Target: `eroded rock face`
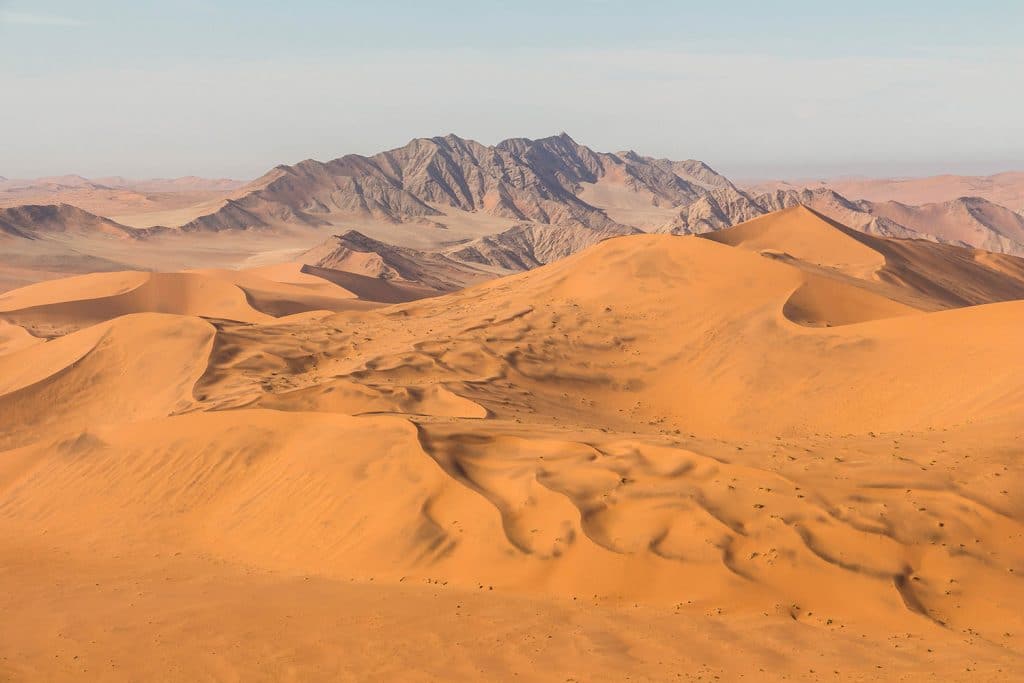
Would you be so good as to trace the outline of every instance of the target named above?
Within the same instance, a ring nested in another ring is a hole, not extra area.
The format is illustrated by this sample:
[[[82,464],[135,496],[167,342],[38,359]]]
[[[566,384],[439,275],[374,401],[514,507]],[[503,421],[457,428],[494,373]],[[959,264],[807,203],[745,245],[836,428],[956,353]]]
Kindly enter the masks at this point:
[[[974,197],[920,206],[849,199],[825,186],[812,189],[780,189],[760,194],[744,191],[701,161],[657,159],[631,152],[599,153],[563,134],[542,139],[512,138],[491,147],[453,135],[416,139],[402,147],[371,156],[349,155],[324,163],[308,159],[293,166],[280,166],[252,184],[250,191],[182,227],[197,231],[301,226],[324,227],[341,220],[362,218],[397,223],[440,217],[449,209],[540,225],[601,230],[601,236],[585,235],[576,230],[567,238],[554,238],[548,230],[515,226],[505,237],[480,240],[455,251],[470,261],[519,268],[548,261],[552,256],[536,257],[537,237],[560,244],[552,248],[539,247],[551,254],[564,253],[571,244],[589,245],[608,234],[626,234],[631,227],[645,231],[698,234],[725,228],[800,203],[856,229],[879,236],[927,239],[973,246],[1004,253],[1024,253],[1024,217],[987,200]],[[661,219],[616,211],[616,201],[660,211]],[[586,187],[613,187],[616,199],[586,193]]]
[[[338,226],[360,221],[444,227],[450,213],[458,213],[474,227],[433,251],[457,261],[509,270],[524,270],[570,254],[607,237],[639,231],[699,234],[720,230],[800,203],[859,231],[879,236],[923,239],[980,248],[999,253],[1024,254],[1024,216],[982,197],[964,197],[944,202],[914,206],[894,201],[851,200],[826,185],[809,188],[787,187],[760,193],[744,190],[699,160],[676,161],[642,156],[633,152],[598,153],[564,134],[540,139],[514,138],[489,146],[453,135],[415,139],[405,146],[370,156],[348,155],[326,162],[310,160],[277,167],[228,198],[216,209],[177,228],[153,228],[144,233],[69,205],[12,207],[0,213],[0,229],[10,237],[31,239],[41,233],[72,232],[132,238],[170,232],[272,231],[311,228],[338,232]]]
[[[501,273],[453,258],[437,251],[421,250],[389,244],[369,237],[355,230],[350,230],[342,234],[332,236],[299,257],[301,262],[313,267],[351,273],[377,279],[420,285],[436,292],[447,292],[494,277]],[[522,270],[526,268],[510,268],[507,270]]]

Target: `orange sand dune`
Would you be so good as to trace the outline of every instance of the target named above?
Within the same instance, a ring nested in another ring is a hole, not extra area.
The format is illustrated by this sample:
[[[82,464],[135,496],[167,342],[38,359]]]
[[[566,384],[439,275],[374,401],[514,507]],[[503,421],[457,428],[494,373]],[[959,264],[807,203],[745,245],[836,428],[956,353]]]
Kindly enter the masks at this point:
[[[152,416],[165,416],[190,406],[191,388],[202,374],[215,331],[210,324],[197,318],[150,313],[124,316],[0,358],[2,380],[0,406],[5,419],[0,445],[18,444],[37,437],[40,431],[78,430],[109,422],[129,421]]]
[[[356,293],[342,288],[325,279],[303,273],[301,264],[282,264],[248,271],[206,270],[178,273],[150,273],[130,271],[92,274],[55,281],[46,281],[0,295],[0,321],[19,326],[37,336],[53,336],[130,313],[155,312],[248,322],[270,322],[276,317],[317,310],[369,309],[377,305],[374,301],[360,299]]]
[[[43,282],[0,296],[0,314],[9,321],[24,326],[39,335],[51,336],[130,313],[153,312],[208,316],[254,322],[269,320],[269,316],[257,311],[248,304],[244,292],[228,282],[191,273],[160,273],[120,272],[91,274],[63,280]]]
[[[832,268],[856,277],[870,277],[885,265],[884,255],[861,240],[861,234],[841,227],[829,219],[802,205],[798,205],[718,232],[709,233],[704,237],[718,242],[762,252],[785,254],[799,261]]]
[[[1,356],[42,341],[38,338],[33,336],[25,329],[19,326],[0,320],[0,356]]]
[[[119,274],[49,283],[0,297],[10,351],[0,353],[0,574],[0,676],[13,679],[476,680],[1015,680],[1024,675],[1024,507],[1013,494],[1024,482],[1018,455],[1024,407],[1024,367],[1015,330],[1024,329],[1024,300],[1005,300],[1016,286],[1016,261],[925,243],[862,239],[804,209],[782,212],[709,238],[644,235],[614,238],[551,265],[442,296],[389,305],[272,317],[251,303],[335,296],[332,284],[291,267],[243,273]],[[23,336],[48,324],[46,342]]]
[[[1024,258],[917,240],[892,239],[874,236],[852,230],[804,206],[796,206],[720,231],[703,235],[707,239],[760,252],[766,256],[787,260],[805,269],[825,268],[832,280],[842,273],[862,281],[857,284],[922,310],[932,310],[1024,298]]]

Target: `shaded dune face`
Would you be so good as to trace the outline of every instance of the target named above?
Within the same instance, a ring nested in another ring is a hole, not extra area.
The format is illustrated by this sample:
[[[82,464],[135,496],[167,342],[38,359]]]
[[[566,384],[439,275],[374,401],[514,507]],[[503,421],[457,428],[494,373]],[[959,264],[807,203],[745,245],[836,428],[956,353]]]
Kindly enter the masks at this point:
[[[830,280],[841,280],[921,310],[937,310],[1024,298],[1024,258],[920,240],[894,239],[865,234],[846,227],[806,206],[796,206],[718,232],[701,235],[706,239],[757,252],[813,273],[826,275]]]
[[[0,640],[19,649],[10,677],[44,678],[54,670],[52,621],[28,618],[39,604],[60,615],[77,639],[91,667],[106,653],[133,671],[180,680],[217,665],[230,677],[329,678],[392,666],[468,680],[524,668],[524,678],[620,679],[632,673],[659,680],[670,667],[732,678],[826,670],[861,679],[1011,677],[1024,663],[1024,561],[1019,452],[1024,380],[1017,330],[1024,330],[1018,260],[940,245],[855,235],[805,209],[796,208],[703,238],[656,235],[620,236],[550,265],[447,294],[384,306],[299,269],[253,273],[113,274],[35,286],[0,297],[0,564],[18,589],[0,598],[22,628],[0,624]],[[153,642],[170,631],[189,658],[172,671]],[[514,645],[550,632],[560,647],[523,659]],[[279,318],[256,307],[254,300],[307,304]],[[353,637],[378,653],[334,658]],[[320,641],[309,641],[289,613],[317,625]],[[425,651],[416,645],[439,631],[452,641]],[[191,644],[186,622],[219,644]],[[473,667],[453,666],[447,652],[465,652]],[[349,303],[333,311],[312,307],[326,299]],[[301,653],[280,670],[279,649]],[[37,577],[70,582],[61,594]],[[37,573],[24,569],[18,556],[36,558]],[[113,614],[123,629],[101,630]]]

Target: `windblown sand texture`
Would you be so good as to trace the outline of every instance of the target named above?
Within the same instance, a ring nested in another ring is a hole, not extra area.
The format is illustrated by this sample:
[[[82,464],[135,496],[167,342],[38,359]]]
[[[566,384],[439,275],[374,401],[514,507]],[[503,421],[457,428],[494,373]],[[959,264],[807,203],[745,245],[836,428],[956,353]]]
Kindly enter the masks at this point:
[[[1024,427],[1024,260],[953,246],[864,235],[798,206],[704,237],[659,234],[615,237],[546,266],[441,295],[390,302],[358,291],[369,279],[405,290],[385,261],[344,252],[336,258],[380,270],[337,284],[295,264],[245,271],[111,272],[46,282],[0,296],[0,680],[534,680],[540,681],[705,680],[1019,680],[1024,674],[1024,470],[1021,435]]]

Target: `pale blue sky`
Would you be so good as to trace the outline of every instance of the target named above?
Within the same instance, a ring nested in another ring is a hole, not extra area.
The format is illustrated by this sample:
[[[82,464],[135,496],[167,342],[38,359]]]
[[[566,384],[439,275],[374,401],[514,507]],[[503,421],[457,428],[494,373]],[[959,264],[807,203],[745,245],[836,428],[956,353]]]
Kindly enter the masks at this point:
[[[983,173],[1024,167],[1024,6],[1020,0],[844,2],[734,0],[730,3],[590,0],[564,1],[379,0],[375,2],[195,0],[156,3],[122,0],[0,0],[0,175],[12,177],[58,174],[157,176],[191,174],[254,177],[277,163],[376,151],[404,144],[409,138],[454,132],[490,144],[510,135],[535,137],[566,131],[585,144],[607,151],[629,148],[656,156],[700,158],[734,177],[863,174]]]

